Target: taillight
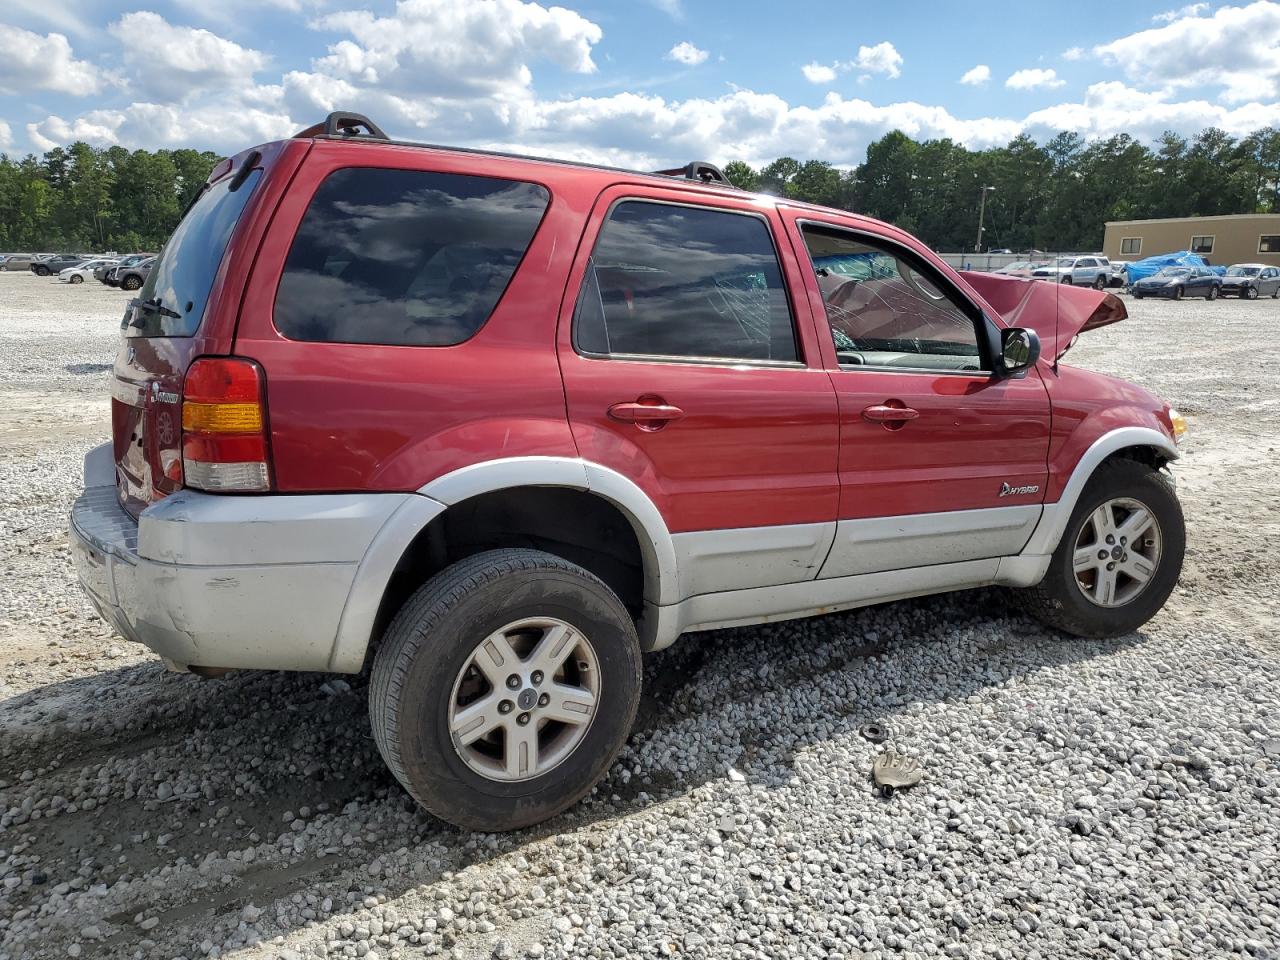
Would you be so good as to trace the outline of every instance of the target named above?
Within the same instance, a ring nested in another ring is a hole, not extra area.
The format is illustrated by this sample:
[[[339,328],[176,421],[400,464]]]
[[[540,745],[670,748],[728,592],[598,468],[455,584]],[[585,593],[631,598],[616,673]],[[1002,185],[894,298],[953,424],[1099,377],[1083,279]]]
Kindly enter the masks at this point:
[[[183,470],[186,486],[217,492],[255,492],[270,490],[270,461],[266,430],[265,400],[262,371],[254,361],[240,358],[202,358],[193,362],[186,373],[182,411],[183,437]]]

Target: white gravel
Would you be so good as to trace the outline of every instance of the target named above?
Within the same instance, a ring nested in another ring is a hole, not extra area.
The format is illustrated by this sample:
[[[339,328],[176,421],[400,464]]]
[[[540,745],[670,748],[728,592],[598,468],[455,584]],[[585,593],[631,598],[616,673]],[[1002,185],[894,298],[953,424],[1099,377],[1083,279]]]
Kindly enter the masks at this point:
[[[108,433],[106,373],[126,295],[89,283],[72,288],[24,275],[0,275],[0,926],[0,960],[24,958],[589,957],[1280,957],[1280,645],[1277,641],[1280,379],[1275,364],[1280,302],[1129,302],[1133,320],[1083,337],[1071,359],[1149,385],[1188,413],[1193,437],[1177,473],[1190,527],[1187,570],[1167,609],[1139,634],[1104,643],[1066,639],[1009,610],[998,591],[969,592],[806,621],[696,636],[649,660],[639,729],[609,777],[584,805],[538,829],[501,837],[457,832],[413,808],[383,768],[368,733],[363,678],[253,673],[211,682],[166,673],[152,656],[110,635],[81,598],[68,562],[63,516],[79,485],[79,457]],[[871,720],[890,727],[889,745],[922,760],[924,782],[887,800],[873,795],[868,772],[878,748],[858,733]]]

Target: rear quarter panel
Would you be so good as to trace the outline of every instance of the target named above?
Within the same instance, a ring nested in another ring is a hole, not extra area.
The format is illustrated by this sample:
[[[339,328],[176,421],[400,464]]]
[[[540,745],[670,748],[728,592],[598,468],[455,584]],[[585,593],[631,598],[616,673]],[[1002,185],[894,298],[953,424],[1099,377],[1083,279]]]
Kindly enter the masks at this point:
[[[524,160],[455,153],[424,148],[316,141],[276,213],[251,273],[235,341],[235,352],[264,366],[276,487],[282,491],[413,490],[444,474],[479,461],[530,455],[576,457],[555,350],[556,322],[568,272],[597,186],[592,173]],[[472,338],[457,346],[437,347],[305,342],[289,340],[276,329],[272,319],[276,292],[292,240],[314,193],[328,174],[353,166],[483,175],[539,183],[551,193],[549,205],[521,264],[489,320]]]

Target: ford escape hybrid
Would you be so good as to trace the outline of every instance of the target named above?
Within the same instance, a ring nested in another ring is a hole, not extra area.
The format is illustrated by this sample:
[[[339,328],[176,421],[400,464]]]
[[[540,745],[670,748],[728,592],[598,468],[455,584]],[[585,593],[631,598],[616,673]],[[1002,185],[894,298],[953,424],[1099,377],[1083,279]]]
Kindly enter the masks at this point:
[[[1185,528],[1165,465],[1176,458],[1184,422],[1168,405],[1135,386],[1059,363],[1077,333],[1124,318],[1121,302],[1101,291],[954,271],[912,236],[854,214],[734,190],[710,164],[650,174],[389,141],[366,117],[338,113],[290,140],[256,146],[218,165],[124,314],[111,394],[113,442],[89,453],[70,529],[80,579],[99,611],[121,634],[154,650],[174,668],[204,674],[239,668],[359,672],[371,658],[370,711],[377,746],[400,782],[426,809],[459,825],[488,830],[528,826],[573,805],[606,771],[627,737],[638,703],[642,653],[666,647],[687,631],[806,615],[980,585],[1008,585],[1046,623],[1084,637],[1132,632],[1163,606],[1181,570]]]

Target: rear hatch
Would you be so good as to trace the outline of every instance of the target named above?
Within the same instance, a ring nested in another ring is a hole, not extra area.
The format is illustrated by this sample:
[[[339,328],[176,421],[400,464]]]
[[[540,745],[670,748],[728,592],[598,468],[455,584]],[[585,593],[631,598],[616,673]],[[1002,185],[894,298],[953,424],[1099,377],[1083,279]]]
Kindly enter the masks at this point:
[[[253,253],[239,249],[247,244],[255,249],[267,216],[258,200],[269,190],[264,180],[279,168],[291,145],[285,142],[258,147],[219,164],[168,240],[142,288],[126,308],[121,324],[122,344],[116,358],[111,393],[113,442],[118,500],[136,518],[147,505],[182,487],[182,387],[187,368],[198,356],[223,355],[231,350],[236,313]]]

